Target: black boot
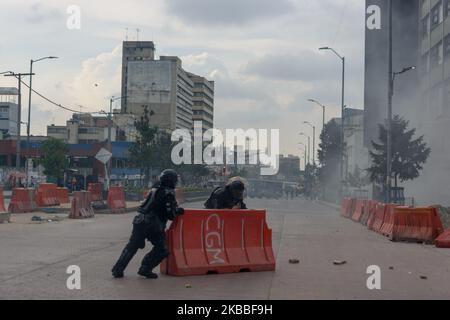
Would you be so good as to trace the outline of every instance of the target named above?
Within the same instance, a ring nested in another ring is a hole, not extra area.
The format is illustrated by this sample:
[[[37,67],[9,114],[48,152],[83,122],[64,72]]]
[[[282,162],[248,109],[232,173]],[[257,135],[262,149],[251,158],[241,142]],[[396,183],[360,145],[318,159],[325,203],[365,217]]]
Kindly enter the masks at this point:
[[[111,271],[114,278],[123,278],[124,276],[124,271],[129,263],[133,257],[135,253],[134,251],[134,253],[125,248],[122,253],[118,260],[114,266]]]
[[[153,270],[145,266],[141,266],[138,272],[139,275],[144,277],[148,279],[157,279],[158,277],[159,276],[151,271]]]

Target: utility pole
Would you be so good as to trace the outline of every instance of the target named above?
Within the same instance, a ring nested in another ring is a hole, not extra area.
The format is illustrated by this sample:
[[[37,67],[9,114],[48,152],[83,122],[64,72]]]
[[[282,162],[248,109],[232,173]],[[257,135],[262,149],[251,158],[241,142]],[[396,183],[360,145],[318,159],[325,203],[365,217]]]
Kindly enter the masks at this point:
[[[28,169],[29,158],[31,157],[30,152],[30,131],[31,115],[31,111],[32,89],[32,76],[34,75],[33,70],[33,64],[40,61],[48,59],[57,59],[57,57],[51,56],[47,56],[49,57],[45,57],[38,59],[35,60],[31,59],[30,62],[30,71],[29,76],[30,74],[29,89],[28,110],[27,134],[27,147],[28,155],[27,153],[26,172],[26,187],[29,187],[29,167]]]
[[[25,76],[30,76],[34,74],[30,73],[17,73],[9,72],[3,76],[8,77],[14,77],[18,79],[18,108],[17,129],[16,151],[16,169],[20,171],[21,149],[21,145],[20,147],[21,141],[21,106],[22,101],[21,96],[22,95],[21,91],[22,77]]]
[[[311,128],[312,126],[313,132],[313,151],[312,164],[315,165],[315,156],[316,158],[315,151],[315,134],[316,136],[315,130],[315,126],[310,123],[311,122],[305,121],[304,124],[306,124],[310,126]]]
[[[391,203],[391,180],[392,158],[392,110],[393,88],[393,63],[392,24],[392,0],[388,0],[388,17],[389,21],[388,23],[389,27],[388,54],[389,63],[388,70],[388,95],[387,118],[387,155],[386,188],[386,203]]]
[[[341,61],[342,63],[342,94],[341,99],[342,97],[341,104],[341,136],[340,143],[341,141],[340,160],[340,172],[341,182],[340,184],[341,188],[341,197],[343,196],[343,192],[344,184],[343,186],[344,176],[344,144],[345,140],[344,133],[344,121],[345,99],[345,69],[346,59],[345,57],[340,55],[337,51],[332,48],[328,47],[321,47],[323,48],[319,48],[319,50],[328,50],[332,51]]]

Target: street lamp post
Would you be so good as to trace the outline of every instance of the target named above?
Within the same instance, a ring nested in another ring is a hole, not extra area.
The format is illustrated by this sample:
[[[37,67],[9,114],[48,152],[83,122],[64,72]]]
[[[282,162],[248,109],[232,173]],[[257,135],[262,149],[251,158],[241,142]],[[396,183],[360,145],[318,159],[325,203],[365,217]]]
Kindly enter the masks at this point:
[[[40,61],[48,59],[57,59],[57,57],[53,56],[47,56],[49,57],[45,57],[38,59],[35,60],[31,59],[30,62],[30,73],[29,90],[28,109],[28,113],[27,134],[27,144],[28,154],[27,161],[26,165],[28,166],[28,161],[30,153],[30,128],[31,108],[32,88],[32,86],[33,64]],[[27,188],[29,185],[29,175],[28,177],[29,171],[28,173],[29,169],[27,166],[26,171],[26,182]]]
[[[114,97],[114,96],[110,98],[110,110],[108,114],[108,147],[110,152],[112,153],[112,137],[111,139],[112,131],[112,115],[113,111],[112,108],[113,102],[121,99],[126,98],[126,96],[116,97]],[[110,182],[110,178],[109,178],[112,171],[112,156],[108,162],[108,171],[107,184],[109,190]]]
[[[314,166],[315,164],[315,156],[316,158],[315,151],[315,126],[310,123],[311,122],[305,121],[304,120],[304,124],[306,124],[310,126],[311,128],[312,126],[313,132],[313,155],[312,160],[313,160],[312,162]]]
[[[345,98],[345,64],[346,60],[344,56],[342,56],[338,53],[333,48],[329,47],[321,47],[323,48],[319,48],[319,50],[329,50],[333,52],[341,61],[342,63],[342,89],[341,110],[341,148],[340,165],[341,187],[341,195],[342,197],[343,189],[343,172],[344,150],[344,120]]]
[[[394,93],[394,87],[396,76],[407,72],[416,69],[415,65],[403,68],[400,72],[393,72],[389,80],[389,90],[388,109],[387,140],[387,168],[386,179],[387,179],[386,183],[387,187],[386,202],[389,203],[391,202],[391,193],[392,183],[391,179],[392,173],[392,156],[393,152],[392,147],[392,120],[393,114],[392,109],[392,105]]]
[[[312,99],[308,99],[309,102],[312,102],[322,107],[323,111],[323,124],[322,131],[324,131],[325,127],[325,112],[326,106],[317,101],[318,100]]]
[[[310,155],[310,143],[311,141],[310,136],[302,132],[298,135],[300,135],[304,136],[308,138],[308,157],[307,155],[308,160],[308,164],[312,163],[310,161],[311,158]]]

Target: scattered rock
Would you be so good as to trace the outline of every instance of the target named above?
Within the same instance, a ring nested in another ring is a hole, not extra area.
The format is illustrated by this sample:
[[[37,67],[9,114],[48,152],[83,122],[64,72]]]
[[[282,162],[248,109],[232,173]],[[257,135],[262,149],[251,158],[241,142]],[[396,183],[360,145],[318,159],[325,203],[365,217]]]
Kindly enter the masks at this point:
[[[299,259],[289,259],[289,263],[292,264],[299,264],[300,263]]]
[[[420,279],[425,280],[429,279],[426,277],[428,276],[420,276]]]
[[[189,284],[185,284],[185,288],[191,288],[193,287]]]
[[[394,270],[394,268],[395,267],[391,266],[390,265],[389,270]]]
[[[333,263],[335,265],[343,265],[347,263],[346,261],[336,260],[334,260]]]

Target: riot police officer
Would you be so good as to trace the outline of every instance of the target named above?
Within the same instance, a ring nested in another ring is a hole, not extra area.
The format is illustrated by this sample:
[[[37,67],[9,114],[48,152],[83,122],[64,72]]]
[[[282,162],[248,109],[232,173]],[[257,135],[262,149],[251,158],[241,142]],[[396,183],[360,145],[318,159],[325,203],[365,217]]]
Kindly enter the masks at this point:
[[[138,209],[138,214],[133,221],[133,230],[129,241],[112,270],[112,275],[116,278],[122,278],[126,267],[138,250],[144,248],[146,239],[153,243],[153,248],[143,259],[138,274],[144,277],[154,279],[158,277],[152,270],[165,258],[170,254],[166,244],[165,233],[166,224],[168,220],[174,220],[177,215],[181,215],[185,212],[183,208],[178,207],[175,196],[175,189],[178,179],[177,173],[173,170],[168,169],[162,172],[157,183],[154,184],[146,200]]]
[[[237,179],[230,182],[223,188],[219,187],[213,191],[210,197],[205,203],[204,205],[206,209],[247,209],[246,205],[243,201],[244,197],[245,185],[241,180]]]

